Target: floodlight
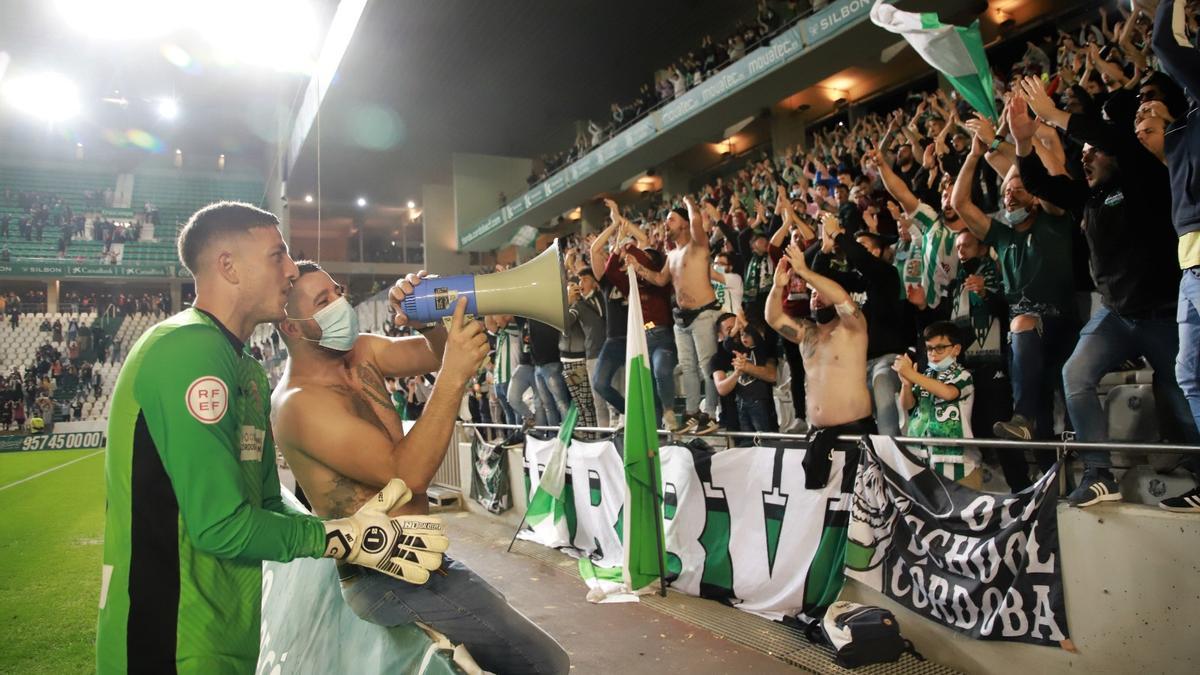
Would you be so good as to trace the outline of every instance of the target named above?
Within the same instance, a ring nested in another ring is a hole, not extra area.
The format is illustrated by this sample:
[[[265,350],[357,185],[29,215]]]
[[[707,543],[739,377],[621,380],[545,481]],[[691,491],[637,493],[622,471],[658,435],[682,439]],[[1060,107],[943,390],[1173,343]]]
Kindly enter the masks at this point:
[[[156,109],[159,117],[166,120],[173,120],[178,116],[179,110],[179,106],[177,100],[173,98],[167,97],[159,100]]]
[[[13,106],[27,113],[51,122],[56,122],[68,119],[79,113],[80,107],[77,87],[61,75],[54,73],[39,73],[11,79],[3,86],[3,97]]]

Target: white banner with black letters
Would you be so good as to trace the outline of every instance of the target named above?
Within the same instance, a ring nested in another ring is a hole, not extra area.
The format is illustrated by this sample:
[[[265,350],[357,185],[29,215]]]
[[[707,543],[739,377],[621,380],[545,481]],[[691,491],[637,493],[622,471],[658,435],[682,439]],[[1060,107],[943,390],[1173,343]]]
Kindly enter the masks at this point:
[[[936,474],[918,458],[886,436],[870,436],[856,481],[846,560],[847,575],[884,594],[920,615],[977,639],[1016,641],[1074,649],[1068,638],[1056,517],[1058,464],[1032,486],[1019,494],[1001,495],[978,492]]]

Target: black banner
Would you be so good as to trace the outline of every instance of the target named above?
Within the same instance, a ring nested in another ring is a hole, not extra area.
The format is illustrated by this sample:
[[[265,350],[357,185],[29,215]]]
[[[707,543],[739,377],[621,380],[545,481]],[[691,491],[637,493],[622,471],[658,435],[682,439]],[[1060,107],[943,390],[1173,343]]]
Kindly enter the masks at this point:
[[[847,574],[927,618],[978,639],[1016,641],[1074,649],[1069,640],[1062,583],[1056,515],[1058,464],[1023,493],[1008,495],[982,493],[959,485],[927,468],[922,460],[884,436],[871,436],[856,482],[847,556]]]
[[[507,464],[505,457],[509,446],[504,444],[491,444],[484,442],[476,430],[471,449],[472,473],[470,496],[490,512],[498,515],[511,508],[511,494]],[[518,437],[518,448],[523,444],[523,437]]]

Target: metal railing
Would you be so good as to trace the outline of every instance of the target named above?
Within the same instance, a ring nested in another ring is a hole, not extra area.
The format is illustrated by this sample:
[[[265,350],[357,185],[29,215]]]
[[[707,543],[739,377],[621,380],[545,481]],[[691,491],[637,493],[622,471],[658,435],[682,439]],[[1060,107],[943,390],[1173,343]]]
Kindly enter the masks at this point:
[[[1177,454],[1200,454],[1200,446],[1162,443],[1094,442],[1070,441],[1022,441],[1003,439],[971,438],[942,438],[897,436],[892,439],[899,444],[911,444],[935,446],[970,446],[984,448],[1006,448],[1010,450],[1032,450],[1093,451]],[[775,432],[739,432],[719,430],[707,435],[679,434],[660,429],[658,434],[673,439],[684,436],[704,438],[718,437],[772,440],[807,440],[807,435]],[[560,427],[535,425],[527,426],[507,424],[460,422],[464,428],[525,429],[543,431],[558,431]],[[620,429],[615,427],[591,427],[575,426],[575,432],[613,433]],[[837,438],[842,442],[857,442],[863,435],[842,435]]]

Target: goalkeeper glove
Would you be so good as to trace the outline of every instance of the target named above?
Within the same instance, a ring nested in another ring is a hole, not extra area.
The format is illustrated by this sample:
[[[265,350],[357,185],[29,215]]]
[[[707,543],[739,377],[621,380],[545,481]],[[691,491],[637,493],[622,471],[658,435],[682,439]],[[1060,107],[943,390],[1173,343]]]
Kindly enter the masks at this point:
[[[389,511],[408,502],[413,494],[402,479],[390,480],[387,486],[350,517],[325,521],[327,547],[324,556],[377,570],[401,580],[418,585],[427,582],[431,571],[439,568],[448,545],[440,519],[434,516],[387,516]]]

